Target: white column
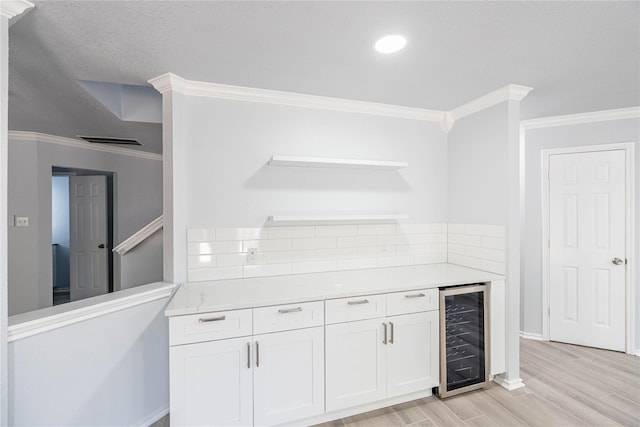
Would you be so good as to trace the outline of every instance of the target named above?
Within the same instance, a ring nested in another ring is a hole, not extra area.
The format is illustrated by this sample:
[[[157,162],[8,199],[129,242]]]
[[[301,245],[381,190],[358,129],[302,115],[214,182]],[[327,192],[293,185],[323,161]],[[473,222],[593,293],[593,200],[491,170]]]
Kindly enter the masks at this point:
[[[524,386],[520,374],[519,342],[520,324],[521,248],[521,236],[523,225],[523,217],[522,200],[524,196],[522,189],[522,183],[524,172],[521,160],[521,148],[519,129],[519,100],[509,99],[508,104],[507,133],[508,137],[508,213],[507,225],[506,302],[506,372],[495,380],[510,391]]]
[[[186,170],[186,142],[183,136],[184,96],[175,86],[179,88],[182,79],[169,73],[155,78],[148,81],[163,95],[163,186],[163,215],[164,219],[163,246],[163,280],[172,283],[183,283],[187,281],[187,238],[186,234],[187,222],[187,186],[185,182]]]

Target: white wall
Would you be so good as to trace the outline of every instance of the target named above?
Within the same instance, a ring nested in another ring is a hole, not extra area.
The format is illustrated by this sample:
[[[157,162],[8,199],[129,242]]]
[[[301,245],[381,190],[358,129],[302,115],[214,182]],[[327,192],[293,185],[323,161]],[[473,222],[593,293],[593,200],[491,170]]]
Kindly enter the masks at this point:
[[[187,150],[186,174],[188,198],[187,207],[189,227],[231,227],[263,225],[268,215],[291,213],[364,213],[399,212],[408,214],[411,222],[420,223],[444,222],[446,215],[446,136],[437,123],[258,103],[223,100],[192,96],[185,101],[184,143]],[[396,172],[309,169],[264,167],[273,154],[409,161],[409,167]]]
[[[52,270],[51,263],[51,172],[52,166],[69,167],[114,172],[114,244],[116,245],[162,214],[162,161],[69,147],[53,143],[9,140],[9,184],[8,213],[30,217],[30,227],[9,227],[9,315],[50,306],[52,302],[51,285]]]
[[[165,157],[169,149],[173,150],[173,184],[174,209],[180,208],[179,219],[170,220],[165,209],[165,222],[173,224],[174,251],[173,261],[183,272],[172,279],[176,281],[186,280],[186,236],[188,228],[262,227],[270,214],[348,214],[403,213],[409,216],[408,222],[424,224],[445,222],[447,209],[446,202],[446,135],[437,123],[432,122],[259,103],[216,99],[200,96],[173,94],[165,95],[165,113],[170,99],[172,110],[171,123],[165,123],[165,135],[168,131],[173,139],[171,148],[165,147]],[[396,171],[271,167],[265,165],[273,154],[408,161],[410,167]]]
[[[640,186],[637,181],[640,170],[640,119],[624,119],[554,127],[531,129],[525,132],[526,179],[525,200],[526,224],[523,249],[524,269],[524,279],[522,289],[521,309],[522,315],[522,331],[529,334],[542,335],[542,245],[542,208],[541,204],[542,190],[542,182],[541,178],[543,149],[625,142],[634,142],[636,146],[635,151],[636,187],[636,235],[631,237],[636,243],[636,260],[632,260],[636,266],[640,265],[637,257],[640,253]],[[636,313],[640,313],[640,292],[636,292]],[[640,342],[640,323],[636,325],[636,347]],[[636,287],[640,284],[640,269],[636,268]],[[635,319],[640,321],[640,315]]]
[[[118,426],[139,425],[154,421],[154,415],[161,416],[169,406],[168,322],[163,313],[168,298],[161,299],[25,338],[9,343],[9,425],[16,426],[54,425],[63,426]]]

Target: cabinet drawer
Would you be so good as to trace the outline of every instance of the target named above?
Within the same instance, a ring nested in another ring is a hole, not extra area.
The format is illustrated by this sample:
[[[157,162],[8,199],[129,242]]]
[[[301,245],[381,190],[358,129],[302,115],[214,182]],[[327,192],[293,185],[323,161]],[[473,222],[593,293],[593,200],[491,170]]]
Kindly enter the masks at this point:
[[[252,309],[220,312],[206,313],[202,313],[191,315],[171,317],[169,321],[170,345],[177,345],[252,335]]]
[[[253,309],[253,333],[258,334],[297,329],[324,325],[324,306],[322,301],[313,302],[265,307]]]
[[[326,323],[328,324],[383,317],[386,315],[386,295],[367,295],[367,296],[325,300],[325,313]]]
[[[387,294],[387,315],[391,316],[395,315],[437,310],[439,305],[438,292],[438,288],[426,289],[402,292],[399,292]]]

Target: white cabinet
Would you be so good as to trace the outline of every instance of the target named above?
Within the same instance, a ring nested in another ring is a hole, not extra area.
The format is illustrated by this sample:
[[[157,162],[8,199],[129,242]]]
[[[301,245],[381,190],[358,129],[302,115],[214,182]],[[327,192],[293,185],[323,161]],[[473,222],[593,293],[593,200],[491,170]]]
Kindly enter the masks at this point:
[[[330,325],[326,325],[326,407],[328,411],[354,406],[372,401],[384,399],[386,395],[386,346],[383,342],[384,327],[383,318]]]
[[[427,390],[439,384],[439,357],[438,352],[439,332],[439,321],[437,305],[431,304],[431,296],[438,289],[399,295],[395,294],[367,296],[358,300],[376,304],[377,309],[368,311],[370,316],[385,314],[379,307],[394,307],[392,313],[429,309],[433,310],[410,314],[405,314],[326,325],[326,406],[328,412],[415,392]],[[359,314],[343,314],[350,311],[348,306],[336,311],[335,307],[340,307],[343,300],[327,301],[327,323],[333,318],[357,318]],[[360,314],[365,313],[367,303],[361,303]],[[335,313],[342,313],[338,316],[330,316],[330,305]],[[419,294],[423,300],[414,299]],[[383,302],[380,297],[387,298]]]
[[[314,302],[292,306],[268,307],[251,310],[240,310],[199,315],[174,317],[170,319],[170,397],[171,425],[176,426],[257,426],[278,424],[319,415],[324,412],[324,351],[323,302]],[[228,338],[232,331],[249,332],[247,337]],[[255,330],[269,333],[251,335],[252,318]],[[274,332],[297,326],[308,328]],[[208,338],[212,341],[201,341]]]
[[[387,389],[387,396],[392,397],[432,388],[439,384],[439,354],[438,350],[439,332],[439,319],[438,310],[420,313],[388,317],[387,322],[389,329]]]
[[[251,337],[245,337],[170,347],[170,402],[171,424],[175,426],[211,426],[215,425],[234,426],[242,426],[251,425],[253,421],[252,394],[252,370],[249,362]]]
[[[256,426],[273,425],[322,414],[324,410],[324,332],[322,327],[312,328],[254,336],[255,360],[253,364],[254,398],[254,420]]]

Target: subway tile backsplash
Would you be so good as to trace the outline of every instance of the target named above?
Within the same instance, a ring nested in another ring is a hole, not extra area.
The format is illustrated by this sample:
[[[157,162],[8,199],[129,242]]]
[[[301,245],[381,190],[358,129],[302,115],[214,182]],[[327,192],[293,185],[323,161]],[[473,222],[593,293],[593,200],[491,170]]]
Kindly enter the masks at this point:
[[[448,262],[468,267],[474,268],[499,274],[505,274],[505,226],[473,224],[461,224],[449,223],[448,226],[447,246]]]
[[[440,263],[447,262],[501,274],[505,273],[505,227],[492,225],[431,223],[433,224],[391,224],[241,228],[189,229],[187,233],[188,257],[188,278],[189,282],[346,270]],[[257,250],[251,262],[248,256],[249,249]]]
[[[438,263],[447,262],[447,223],[427,224],[384,224],[243,228],[189,229],[187,233],[188,257],[188,278],[189,282],[331,271]],[[251,263],[248,257],[248,249],[258,249]]]

